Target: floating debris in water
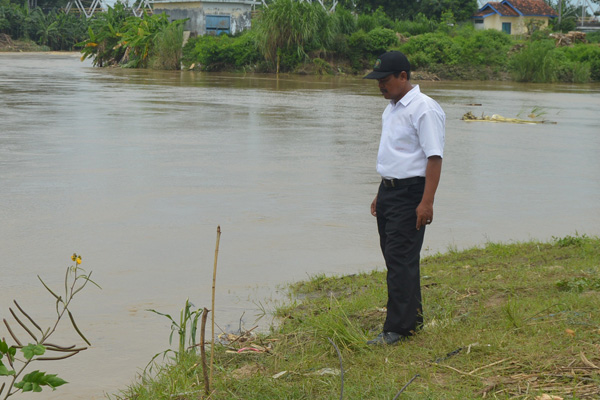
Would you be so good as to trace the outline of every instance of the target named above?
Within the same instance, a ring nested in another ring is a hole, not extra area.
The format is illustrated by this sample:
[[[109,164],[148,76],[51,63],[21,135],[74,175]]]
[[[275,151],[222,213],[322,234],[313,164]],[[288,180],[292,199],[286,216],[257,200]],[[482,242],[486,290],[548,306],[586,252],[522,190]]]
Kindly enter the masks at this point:
[[[469,111],[463,115],[462,120],[469,122],[502,122],[522,124],[556,124],[557,122],[550,121],[546,120],[527,120],[515,118],[510,118],[495,114],[491,116],[483,115],[480,117],[475,116],[472,112]]]

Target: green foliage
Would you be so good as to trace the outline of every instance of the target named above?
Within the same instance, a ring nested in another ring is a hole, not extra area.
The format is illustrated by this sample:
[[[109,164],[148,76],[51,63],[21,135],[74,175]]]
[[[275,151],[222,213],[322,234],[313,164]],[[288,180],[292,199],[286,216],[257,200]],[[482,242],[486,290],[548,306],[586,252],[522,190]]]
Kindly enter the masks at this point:
[[[144,68],[149,66],[162,69],[179,69],[180,65],[183,28],[184,19],[170,22],[165,13],[148,15],[145,14],[141,17],[131,16],[125,5],[118,1],[114,7],[108,7],[107,11],[92,20],[89,29],[89,38],[80,44],[82,47],[82,60],[89,57],[93,57],[93,64],[98,66],[113,65],[120,65],[127,68]]]
[[[423,13],[419,13],[412,19],[408,19],[404,20],[396,21],[395,26],[395,30],[403,34],[410,35],[418,35],[433,32],[437,29],[438,25],[434,20],[427,18]]]
[[[445,33],[428,33],[417,36],[411,38],[404,44],[400,48],[407,56],[415,68],[425,67],[430,64],[439,64],[454,65],[461,61],[460,57],[461,49],[459,45],[454,43],[452,39]]]
[[[348,52],[348,59],[350,60],[352,67],[356,70],[361,70],[371,65],[374,59],[373,54],[369,53],[368,49],[369,47],[369,38],[367,33],[361,29],[354,33],[349,37],[347,42]],[[364,56],[368,54],[368,58]]]
[[[568,291],[572,292],[579,293],[589,290],[600,291],[600,278],[598,277],[593,278],[587,277],[576,277],[578,278],[567,279],[557,282],[556,287],[561,291]]]
[[[333,32],[344,35],[350,35],[357,30],[357,18],[348,10],[342,7],[337,7],[335,11],[331,16],[331,20],[333,21]]]
[[[393,29],[395,24],[393,20],[385,13],[382,7],[379,7],[372,13],[359,14],[357,21],[357,29],[361,29],[367,32],[377,28],[384,28]]]
[[[457,35],[454,39],[455,44],[460,47],[461,61],[462,63],[474,65],[503,66],[507,64],[508,60],[507,54],[513,43],[511,36],[501,31],[491,30],[475,30],[471,25],[467,25],[459,30]]]
[[[24,392],[42,392],[42,386],[47,386],[53,389],[68,383],[54,374],[47,374],[43,372],[36,370],[24,376],[22,381],[19,382],[14,385],[15,387],[20,389]]]
[[[26,7],[11,3],[0,5],[0,33],[4,33],[9,35],[14,39],[29,39],[42,46],[47,46],[53,50],[72,50],[78,42],[82,41],[85,37],[87,28],[87,22],[85,18],[72,14],[68,15],[61,11],[57,11],[53,9],[47,12],[38,7],[32,10]]]
[[[126,52],[126,47],[119,45],[121,38],[120,30],[124,27],[125,22],[129,14],[124,4],[119,1],[112,7],[108,7],[106,12],[101,13],[92,20],[88,29],[88,39],[79,44],[82,46],[82,60],[92,56],[93,61],[93,65],[98,66],[116,65],[120,62]]]
[[[553,242],[556,246],[561,247],[568,247],[570,246],[581,247],[585,244],[590,242],[591,238],[584,234],[582,235],[576,234],[575,236],[569,235],[562,237],[552,237]]]
[[[169,24],[162,27],[154,39],[154,45],[151,50],[148,63],[148,66],[153,69],[166,70],[178,70],[181,66],[183,39],[183,24],[180,23],[176,24]]]
[[[95,282],[90,279],[91,273],[86,275],[84,270],[79,267],[82,261],[81,255],[73,254],[71,259],[76,264],[67,268],[64,281],[64,293],[59,295],[47,286],[38,275],[38,279],[52,296],[56,309],[55,321],[53,325],[43,330],[28,313],[14,300],[17,312],[9,308],[12,317],[35,342],[22,346],[22,342],[11,328],[7,319],[2,320],[16,345],[10,346],[3,338],[0,342],[0,377],[6,377],[9,381],[8,386],[5,382],[0,385],[0,396],[4,400],[18,393],[25,392],[41,392],[44,385],[54,389],[68,382],[54,375],[36,370],[27,374],[23,373],[33,362],[59,360],[73,356],[87,348],[72,346],[66,347],[48,343],[49,338],[53,335],[64,316],[68,316],[74,330],[89,346],[90,344],[77,325],[69,308],[75,295],[84,289],[89,282],[97,286]],[[15,357],[19,347],[23,355],[22,359]],[[7,359],[7,365],[1,360]],[[47,354],[56,352],[60,355]]]
[[[568,61],[572,63],[572,68],[577,68],[578,65],[583,66],[581,68],[585,68],[589,69],[591,79],[595,81],[600,81],[600,46],[596,46],[587,44],[581,44],[579,43],[572,46],[558,47],[557,52],[563,54]]]
[[[200,64],[202,69],[208,71],[215,71],[219,70],[252,68],[260,61],[261,57],[255,41],[255,33],[252,31],[247,31],[238,36],[232,37],[227,35],[213,36],[200,36],[189,40],[184,49],[185,57],[184,63],[187,65],[196,64]]]
[[[590,43],[600,43],[600,31],[596,31],[594,32],[590,32],[586,34],[586,40]]]
[[[477,9],[478,5],[476,0],[422,0],[417,2],[409,0],[361,0],[357,5],[357,9],[362,13],[371,13],[381,8],[387,15],[394,19],[408,20],[413,18],[420,13],[424,14],[427,18],[434,18],[439,20],[444,12],[451,12],[455,17],[457,21],[464,21],[469,20],[472,15]]]
[[[124,67],[131,68],[147,67],[148,58],[157,43],[157,38],[161,39],[169,36],[169,30],[171,30],[170,35],[179,33],[183,34],[183,29],[179,29],[179,25],[183,24],[185,20],[179,20],[169,23],[166,13],[149,15],[145,14],[141,17],[132,16],[127,18],[120,30],[120,40],[118,46],[127,48],[126,54],[129,56],[121,61]]]
[[[555,50],[555,45],[553,40],[541,40],[537,41],[529,42],[524,49],[512,56],[509,63],[511,72],[517,81],[538,82],[554,82],[557,78],[557,62],[554,56]]]
[[[376,28],[367,33],[367,41],[366,50],[374,55],[378,55],[383,53],[389,50],[389,48],[398,44],[398,40],[394,31],[390,29],[384,28]]]
[[[323,48],[330,42],[333,37],[331,26],[327,21],[328,15],[319,3],[300,2],[292,0],[276,0],[263,10],[257,19],[256,38],[257,45],[267,62],[275,65],[278,71],[281,64],[286,69],[292,69],[295,64],[307,58],[307,53],[312,50]]]
[[[40,344],[27,344],[29,345],[23,347],[21,350],[26,360],[30,360],[35,356],[42,355],[44,354],[46,350],[44,346]]]
[[[164,314],[153,309],[146,310],[158,315],[166,317],[171,323],[171,332],[169,338],[169,344],[171,345],[174,334],[178,333],[178,350],[176,351],[169,349],[161,353],[156,354],[153,358],[151,362],[157,357],[162,354],[165,355],[170,352],[174,352],[176,356],[176,361],[181,361],[187,354],[190,350],[194,354],[197,344],[198,322],[204,311],[199,309],[193,310],[194,305],[186,298],[186,303],[180,313],[179,322],[178,322],[168,314]]]

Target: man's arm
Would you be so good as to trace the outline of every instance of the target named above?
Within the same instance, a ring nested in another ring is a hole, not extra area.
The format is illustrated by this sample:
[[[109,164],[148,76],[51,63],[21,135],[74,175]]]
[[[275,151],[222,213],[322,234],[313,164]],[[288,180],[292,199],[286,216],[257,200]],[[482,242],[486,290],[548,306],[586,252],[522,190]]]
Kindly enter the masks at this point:
[[[442,158],[439,156],[432,156],[427,159],[426,174],[426,179],[423,197],[419,205],[416,210],[417,218],[416,229],[419,230],[421,226],[425,226],[433,221],[433,206],[435,194],[439,183],[442,166]]]

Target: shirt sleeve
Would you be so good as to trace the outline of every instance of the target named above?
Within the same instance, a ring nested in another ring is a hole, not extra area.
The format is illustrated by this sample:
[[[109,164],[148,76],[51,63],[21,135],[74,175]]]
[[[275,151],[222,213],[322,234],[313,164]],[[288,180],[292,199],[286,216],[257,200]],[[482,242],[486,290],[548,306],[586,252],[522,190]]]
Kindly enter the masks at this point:
[[[443,158],[443,153],[445,141],[445,114],[441,109],[429,108],[418,118],[416,127],[420,145],[427,158],[434,156],[439,156]]]

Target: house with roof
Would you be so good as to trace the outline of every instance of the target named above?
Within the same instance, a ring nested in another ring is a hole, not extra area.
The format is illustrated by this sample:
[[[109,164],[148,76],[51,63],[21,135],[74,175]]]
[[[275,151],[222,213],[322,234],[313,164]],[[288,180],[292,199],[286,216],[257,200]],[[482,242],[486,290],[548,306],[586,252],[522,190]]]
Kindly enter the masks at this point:
[[[170,21],[177,20],[186,20],[184,30],[193,36],[200,35],[219,35],[223,33],[230,34],[234,34],[250,28],[251,24],[251,14],[256,4],[261,4],[254,0],[152,0],[154,13],[164,13],[168,15]]]
[[[481,8],[472,17],[473,22],[476,29],[493,29],[502,31],[508,34],[517,35],[528,34],[533,29],[547,27],[550,19],[558,17],[556,11],[542,0],[504,0],[500,2],[488,2]]]

